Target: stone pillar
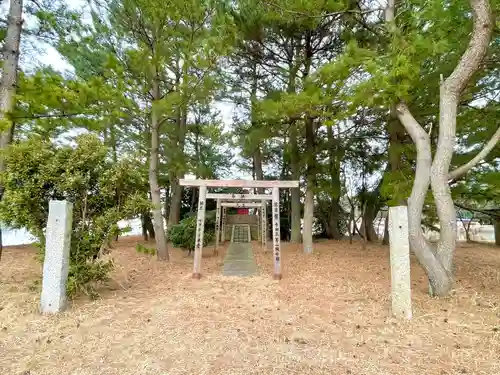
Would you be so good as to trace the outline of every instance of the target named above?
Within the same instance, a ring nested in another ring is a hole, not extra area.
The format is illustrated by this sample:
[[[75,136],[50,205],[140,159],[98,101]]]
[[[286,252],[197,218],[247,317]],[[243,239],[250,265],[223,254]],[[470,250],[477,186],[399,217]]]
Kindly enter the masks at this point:
[[[279,188],[275,187],[272,190],[272,207],[273,245],[274,274],[274,279],[278,280],[282,278],[281,271],[281,265],[280,242],[280,218],[279,195]]]
[[[218,245],[219,247],[220,233],[220,219],[221,203],[220,199],[217,199],[216,214],[215,231],[216,239],[215,244],[215,248],[214,253],[217,253]]]
[[[43,270],[41,301],[41,309],[42,313],[57,313],[63,311],[66,305],[66,285],[69,269],[69,264],[72,226],[72,214],[73,208],[72,203],[65,201],[55,201],[53,200],[49,202],[49,214],[47,223],[45,251]]]
[[[207,186],[199,186],[199,196],[197,216],[197,222],[195,242],[194,264],[193,269],[193,278],[200,279],[201,277],[201,266],[203,246],[204,233],[205,215],[205,207]]]
[[[399,318],[412,319],[411,291],[410,268],[410,254],[408,224],[408,212],[406,206],[389,207],[389,234],[390,250],[391,282],[392,314]]]

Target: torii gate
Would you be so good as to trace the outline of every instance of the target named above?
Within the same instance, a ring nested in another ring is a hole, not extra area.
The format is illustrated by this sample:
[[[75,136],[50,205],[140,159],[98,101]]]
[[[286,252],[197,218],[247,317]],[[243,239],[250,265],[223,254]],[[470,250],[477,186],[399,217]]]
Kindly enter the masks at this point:
[[[207,199],[217,199],[216,218],[216,234],[215,253],[217,250],[221,236],[223,244],[225,241],[226,211],[226,207],[245,208],[260,208],[261,212],[261,221],[260,225],[262,228],[262,235],[260,235],[261,243],[264,248],[267,244],[267,214],[266,212],[267,200],[272,200],[272,194],[267,195],[263,194],[234,194],[214,193],[210,194],[207,194]],[[222,212],[222,230],[220,230],[220,220],[221,210]],[[230,199],[233,202],[222,202]],[[256,203],[253,201],[260,201],[260,203]],[[258,234],[259,232],[259,221],[258,223]],[[263,234],[265,229],[265,235]]]
[[[195,180],[181,179],[179,182],[180,186],[195,187],[199,187],[199,195],[194,259],[193,272],[193,278],[201,279],[201,266],[203,243],[205,215],[206,198],[218,199],[217,206],[217,214],[220,211],[222,199],[231,200],[272,200],[272,218],[274,277],[276,279],[281,279],[280,228],[279,188],[299,188],[299,181],[253,180]],[[207,187],[213,187],[226,188],[230,187],[251,188],[272,188],[272,195],[254,194],[207,194]],[[219,224],[217,221],[216,226],[216,231]]]
[[[226,242],[225,241],[226,210],[227,207],[242,208],[260,208],[260,216],[261,214],[260,221],[262,223],[257,222],[257,233],[260,238],[262,246],[265,248],[267,243],[267,221],[266,204],[266,200],[262,200],[260,203],[248,202],[221,202],[218,198],[217,202],[216,223],[216,238],[215,249],[216,251],[219,243],[219,228],[218,224],[220,219],[219,214],[219,206],[221,206],[222,212],[222,243]],[[253,194],[249,194],[245,196],[249,199]],[[272,200],[272,195],[269,195],[267,199]],[[262,231],[260,228],[262,225]]]

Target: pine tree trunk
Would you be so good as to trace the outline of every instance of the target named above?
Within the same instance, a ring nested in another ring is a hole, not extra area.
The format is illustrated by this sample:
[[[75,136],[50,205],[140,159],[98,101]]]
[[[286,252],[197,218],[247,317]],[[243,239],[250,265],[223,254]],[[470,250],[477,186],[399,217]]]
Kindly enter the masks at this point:
[[[253,159],[255,178],[258,180],[262,180],[264,179],[263,172],[262,161],[262,157],[260,147],[258,145],[254,152]],[[263,194],[263,190],[264,189],[260,188],[258,190],[259,194]]]
[[[23,0],[11,0],[10,2],[7,26],[7,30],[4,42],[3,53],[4,58],[2,76],[0,80],[0,120],[3,130],[0,134],[0,173],[4,172],[6,168],[3,153],[12,142],[13,134],[13,124],[9,117],[9,113],[14,109],[17,84],[17,72],[19,61],[19,53],[23,20],[22,18]],[[2,232],[0,226],[0,259],[1,259],[3,247]],[[0,185],[0,202],[3,196],[4,190],[3,185]]]
[[[181,205],[182,201],[183,187],[179,185],[179,180],[175,176],[170,185],[171,189],[171,193],[169,209],[168,226],[174,225],[179,223],[180,219],[180,213]]]
[[[153,223],[151,219],[151,215],[149,212],[142,214],[142,226],[143,236],[146,242],[150,239],[155,239],[155,233]]]
[[[291,189],[291,243],[300,243],[302,238],[301,231],[301,210],[300,193],[300,189]],[[297,143],[297,132],[295,122],[291,126],[290,137],[290,141],[291,153],[290,157],[291,161],[292,180],[300,180],[300,172],[299,155]]]
[[[143,240],[147,242],[149,239],[146,223],[146,214],[142,213],[144,214],[141,214],[141,222],[142,230]]]
[[[251,98],[250,96],[251,104],[251,120],[252,128],[256,129],[258,126],[258,122],[256,121],[255,110],[255,105],[257,101],[258,81],[259,78],[257,68],[257,61],[254,61],[252,68],[252,75]],[[260,142],[256,141],[255,146],[252,157],[253,161],[253,167],[254,179],[259,180],[264,180],[263,174],[262,159],[260,144]],[[257,191],[258,194],[264,194],[264,188],[258,188]]]
[[[307,178],[307,187],[304,207],[303,232],[303,245],[305,253],[313,253],[313,232],[314,210],[314,194],[316,181],[315,138],[315,128],[314,119],[308,115],[305,121],[306,145],[306,150],[307,170],[306,174]],[[312,33],[307,31],[305,38],[304,51],[305,56],[304,65],[303,80],[307,79],[312,65],[313,52]]]
[[[339,149],[339,145],[334,135],[332,126],[327,126],[327,131],[330,175],[330,195],[331,205],[329,217],[329,238],[340,240],[343,236],[339,229],[339,221],[341,210],[339,202],[341,192],[340,171],[340,163],[343,153]]]
[[[412,248],[428,276],[431,293],[441,296],[448,295],[452,287],[452,263],[456,242],[456,215],[448,182],[450,175],[449,171],[456,135],[456,119],[458,102],[461,93],[479,67],[487,51],[494,24],[490,5],[488,0],[470,0],[474,16],[474,23],[470,43],[452,74],[441,83],[440,92],[440,103],[439,136],[436,154],[432,163],[430,137],[411,114],[407,106],[403,102],[397,105],[398,117],[410,135],[417,148],[417,163],[413,188],[408,204],[409,220],[410,244]],[[440,239],[436,249],[432,248],[423,235],[421,226],[422,218],[422,210],[430,183],[432,189],[440,223]]]
[[[169,260],[169,255],[167,247],[166,236],[164,226],[162,211],[162,207],[160,191],[160,187],[158,183],[159,155],[159,122],[158,115],[156,110],[152,110],[151,119],[151,149],[150,154],[149,177],[150,189],[153,207],[152,212],[153,215],[157,255],[158,260]],[[155,77],[153,81],[153,96],[154,100],[160,100],[160,91],[158,74],[155,70]]]
[[[313,252],[313,229],[314,207],[314,194],[313,185],[308,183],[308,184],[304,206],[303,233],[303,242],[304,252],[309,254]]]
[[[452,280],[451,276],[437,258],[435,250],[431,246],[425,238],[421,227],[422,219],[422,212],[425,199],[430,183],[430,177],[432,160],[430,140],[429,136],[425,131],[411,115],[408,109],[405,105],[401,104],[398,107],[398,115],[402,123],[405,127],[416,145],[417,153],[417,159],[414,183],[408,203],[409,229],[410,245],[429,278],[430,291],[435,295],[443,296],[448,294],[452,286]]]
[[[387,246],[388,244],[389,246],[389,234],[388,221],[389,215],[388,212],[385,218],[384,231],[384,235],[383,239],[382,244]]]
[[[184,152],[185,146],[185,140],[187,128],[187,113],[188,109],[186,104],[188,99],[183,95],[182,100],[182,104],[178,110],[177,115],[177,123],[175,140],[177,148],[172,150],[174,163],[183,167],[179,168],[177,165],[170,174],[170,183],[171,195],[169,208],[168,227],[179,223],[184,188],[179,185],[179,179],[184,177],[185,156]],[[186,77],[187,73],[186,69],[188,64],[183,65],[182,77]]]
[[[307,151],[306,149],[308,163],[307,164],[307,189],[304,207],[303,232],[303,245],[305,253],[313,253],[313,232],[314,210],[314,192],[316,179],[315,172],[314,137],[314,123],[312,118],[308,118],[306,121],[306,139]]]
[[[301,228],[301,194],[300,189],[291,189],[291,200],[290,204],[291,208],[291,235],[290,242],[295,243],[300,243],[302,239]],[[296,121],[290,118],[290,167],[292,180],[300,180],[300,158],[297,138],[298,140],[298,133]],[[287,93],[296,93],[296,86],[295,81],[299,67],[299,63],[295,56],[300,53],[300,42],[296,47],[294,37],[291,37],[288,41],[288,69],[289,73],[288,78]]]
[[[327,232],[327,237],[336,240],[340,240],[343,238],[343,234],[340,232],[339,227],[340,215],[341,209],[338,198],[332,198],[332,200],[328,219]]]
[[[361,226],[361,232],[365,237],[366,241],[373,242],[378,240],[378,236],[374,228],[374,220],[377,214],[377,210],[375,206],[371,204],[366,204],[363,215]]]

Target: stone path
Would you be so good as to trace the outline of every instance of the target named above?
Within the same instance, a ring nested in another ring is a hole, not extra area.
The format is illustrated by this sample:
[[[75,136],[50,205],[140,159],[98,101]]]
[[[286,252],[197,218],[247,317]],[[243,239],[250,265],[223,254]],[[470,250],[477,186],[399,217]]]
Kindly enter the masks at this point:
[[[251,243],[242,243],[233,242],[230,245],[224,259],[223,276],[252,276],[257,274],[257,266],[253,254]]]

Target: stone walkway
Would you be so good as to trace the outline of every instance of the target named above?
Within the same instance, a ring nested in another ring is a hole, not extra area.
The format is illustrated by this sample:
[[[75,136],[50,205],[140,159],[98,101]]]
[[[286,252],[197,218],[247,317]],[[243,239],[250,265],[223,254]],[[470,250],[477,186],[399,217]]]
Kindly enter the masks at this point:
[[[230,245],[224,259],[223,276],[252,276],[257,274],[257,268],[252,249],[251,243],[242,243],[233,242]]]

